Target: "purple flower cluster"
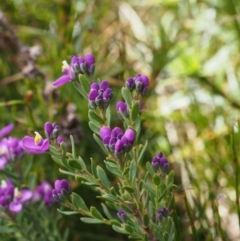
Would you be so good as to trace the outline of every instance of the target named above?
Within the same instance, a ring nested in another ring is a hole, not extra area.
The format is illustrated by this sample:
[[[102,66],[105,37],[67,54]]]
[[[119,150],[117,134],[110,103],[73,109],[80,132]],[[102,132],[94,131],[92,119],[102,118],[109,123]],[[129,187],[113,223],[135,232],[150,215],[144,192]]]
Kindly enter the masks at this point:
[[[34,202],[43,200],[46,206],[51,206],[53,204],[54,200],[52,196],[52,189],[53,189],[50,183],[46,181],[44,181],[38,186],[37,187],[35,191],[34,190],[32,201]]]
[[[69,65],[66,61],[63,61],[62,71],[63,75],[54,82],[53,81],[53,86],[55,86],[57,87],[77,79],[78,74],[86,74],[90,76],[91,75],[94,73],[95,65],[95,58],[91,53],[87,54],[84,57],[80,56],[73,56],[71,59],[71,61]]]
[[[168,208],[165,207],[157,211],[156,215],[158,220],[161,221],[162,221],[163,217],[167,217],[168,215]]]
[[[167,173],[169,170],[169,163],[166,157],[163,156],[162,152],[159,152],[152,160],[152,165],[153,169],[155,172],[158,171],[159,167],[163,172]]]
[[[93,109],[95,109],[96,107],[105,108],[105,110],[108,106],[113,95],[113,92],[111,88],[109,88],[109,85],[107,81],[105,80],[104,80],[99,84],[94,82],[91,85],[90,91],[88,95],[89,102],[89,106]]]
[[[124,134],[120,127],[115,127],[112,131],[111,128],[107,126],[103,126],[100,130],[100,136],[105,146],[110,152],[114,153],[116,157],[120,157],[123,154],[131,150],[132,147],[135,140],[135,134],[133,130],[129,128],[129,129],[126,130]]]
[[[12,212],[17,213],[21,211],[24,203],[28,202],[32,197],[33,194],[31,190],[25,189],[23,189],[19,191],[18,188],[14,187],[13,183],[9,180],[5,181],[6,180],[3,180],[0,187],[0,208],[4,209],[8,209]]]
[[[135,77],[131,77],[126,80],[125,86],[131,91],[136,90],[139,94],[140,92],[141,96],[145,96],[147,93],[149,86],[149,80],[147,76],[139,74],[136,74]]]
[[[5,166],[9,161],[13,161],[17,159],[22,157],[24,153],[24,151],[22,147],[21,140],[17,138],[12,137],[8,137],[1,139],[3,137],[7,135],[11,132],[15,125],[11,124],[9,125],[0,130],[0,169],[3,169]]]
[[[65,200],[67,196],[71,194],[71,188],[69,182],[65,179],[61,179],[63,180],[56,180],[54,184],[54,188],[56,188],[52,190],[52,196],[55,201],[60,202],[64,201]]]

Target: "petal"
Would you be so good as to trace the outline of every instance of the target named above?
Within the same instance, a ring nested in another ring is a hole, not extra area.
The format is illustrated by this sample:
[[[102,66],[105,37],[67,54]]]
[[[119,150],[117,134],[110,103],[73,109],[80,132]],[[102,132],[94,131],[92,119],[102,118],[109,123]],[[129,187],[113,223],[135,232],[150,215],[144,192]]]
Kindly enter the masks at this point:
[[[128,139],[131,144],[133,144],[135,139],[135,132],[131,129],[127,129],[125,132],[124,136]]]
[[[47,138],[45,141],[44,139],[42,146],[41,145],[41,150],[42,152],[46,152],[49,148],[49,141]]]
[[[10,124],[6,126],[0,130],[0,138],[1,138],[5,136],[10,133],[13,129],[14,128],[14,124]]]
[[[34,193],[30,190],[26,189],[23,189],[19,192],[21,192],[22,196],[20,200],[20,202],[24,202],[32,198],[33,194]]]
[[[36,147],[35,142],[33,137],[25,136],[22,140],[22,145],[24,149],[29,149],[30,148],[31,149],[35,147],[35,145]]]
[[[88,95],[88,97],[90,101],[94,101],[98,95],[98,91],[96,89],[92,89]]]
[[[22,204],[17,202],[11,202],[9,206],[10,211],[17,213],[19,213],[22,209]]]
[[[0,160],[0,170],[2,170],[4,168],[8,161],[6,157],[1,157]]]
[[[59,78],[54,82],[53,81],[53,86],[56,86],[57,87],[65,84],[69,82],[71,82],[72,78],[71,80],[70,76],[66,75],[64,75]]]
[[[103,80],[100,85],[100,89],[105,90],[109,87],[108,82],[105,80]]]
[[[111,128],[107,126],[103,126],[100,130],[100,133],[99,134],[102,140],[106,137],[111,135]]]

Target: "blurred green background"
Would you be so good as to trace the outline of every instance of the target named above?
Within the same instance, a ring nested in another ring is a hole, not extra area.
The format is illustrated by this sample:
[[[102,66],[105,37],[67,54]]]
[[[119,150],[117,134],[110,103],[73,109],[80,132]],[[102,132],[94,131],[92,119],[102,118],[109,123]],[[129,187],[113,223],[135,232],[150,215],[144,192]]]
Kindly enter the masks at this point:
[[[105,157],[93,143],[92,135],[88,126],[87,107],[72,85],[68,84],[56,90],[52,89],[51,83],[61,75],[62,60],[69,60],[72,55],[83,55],[91,51],[96,56],[96,67],[95,76],[109,81],[115,92],[111,108],[114,113],[114,104],[120,97],[120,89],[128,77],[141,73],[150,77],[150,90],[143,109],[143,126],[141,142],[149,138],[149,145],[145,160],[149,161],[160,149],[168,157],[176,173],[176,197],[182,240],[194,240],[190,227],[193,223],[196,228],[198,240],[239,240],[239,221],[240,213],[238,197],[239,184],[239,135],[240,85],[239,81],[240,71],[240,0],[132,0],[128,1],[94,0],[35,0],[9,0],[0,3],[0,113],[0,127],[14,121],[16,127],[13,134],[20,137],[38,130],[42,133],[42,127],[46,121],[59,122],[66,141],[69,134],[74,134],[79,153],[88,161],[91,156],[100,163]],[[112,233],[111,229],[103,229],[103,226],[86,226],[76,217],[73,223],[69,217],[70,240],[107,240],[120,240],[124,237]],[[47,156],[35,157],[31,175],[35,177],[35,182],[46,179],[53,182],[55,177],[59,177],[57,165]],[[185,192],[192,212],[190,217],[183,202]],[[121,123],[113,113],[112,122],[114,126]],[[76,186],[81,194],[88,196],[88,191]],[[40,55],[35,59],[31,51]],[[94,204],[97,200],[88,200]]]

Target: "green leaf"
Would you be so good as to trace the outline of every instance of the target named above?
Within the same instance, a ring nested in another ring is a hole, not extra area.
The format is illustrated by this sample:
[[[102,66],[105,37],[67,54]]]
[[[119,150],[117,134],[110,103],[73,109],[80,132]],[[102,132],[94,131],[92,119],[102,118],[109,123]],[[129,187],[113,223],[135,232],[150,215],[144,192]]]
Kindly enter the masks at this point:
[[[131,183],[133,184],[134,183],[137,172],[137,166],[134,160],[132,160],[130,164],[129,171],[129,178]]]
[[[87,169],[86,166],[85,162],[83,160],[79,155],[77,159],[76,159],[79,163],[83,169]]]
[[[52,159],[57,163],[62,166],[63,164],[61,158],[57,157],[53,155],[51,155]]]
[[[98,144],[101,148],[106,154],[107,156],[108,154],[108,152],[103,143],[101,139],[100,139],[94,132],[93,137]]]
[[[148,171],[151,175],[153,177],[155,175],[155,171],[154,173],[151,163],[150,165],[150,162],[147,162],[146,165],[146,167]]]
[[[131,115],[131,119],[134,123],[139,114],[140,106],[139,102],[135,102],[132,108]]]
[[[140,115],[138,115],[135,120],[135,123],[134,128],[136,132],[136,139],[138,139],[141,129],[141,119]]]
[[[72,82],[76,90],[87,100],[88,100],[88,96],[84,90],[83,89],[83,88],[78,81],[74,81]]]
[[[29,158],[30,156],[30,160],[28,160],[28,162],[26,166],[24,166],[23,175],[24,178],[26,178],[28,174],[31,169],[33,162],[33,156],[30,155]]]
[[[92,173],[95,178],[99,178],[98,177],[96,169],[96,165],[95,161],[91,158],[91,169]]]
[[[91,110],[89,110],[88,115],[89,120],[94,123],[98,124],[101,123],[99,124],[104,124],[105,122],[102,118],[95,113],[95,111]]]
[[[78,194],[74,193],[72,193],[71,196],[72,202],[75,207],[79,209],[81,209],[87,212],[89,212],[89,210],[84,201]]]
[[[124,229],[124,228],[113,225],[112,226],[113,230],[119,233],[126,234],[132,234],[130,233]]]
[[[104,220],[103,216],[101,214],[95,207],[91,206],[90,209],[90,211],[93,216],[94,217],[100,220]]]
[[[75,173],[64,170],[60,168],[59,167],[59,172],[61,172],[61,173],[75,177]]]
[[[147,139],[143,147],[140,152],[140,153],[138,157],[137,164],[139,165],[144,154],[146,150],[148,143]]]
[[[94,123],[94,122],[89,121],[89,126],[92,131],[97,134],[99,134],[100,130],[100,126],[99,125]]]
[[[67,160],[68,167],[69,166],[78,170],[81,170],[82,168],[81,164],[76,160],[74,159],[71,159]]]
[[[128,109],[132,109],[132,99],[131,92],[125,87],[123,87],[121,91],[123,97],[128,106]]]
[[[174,181],[174,171],[173,170],[168,174],[166,183],[167,183],[168,188],[171,187]]]
[[[108,107],[106,110],[106,121],[108,126],[110,126],[111,122],[111,110],[109,106]]]
[[[109,220],[113,219],[113,218],[108,209],[106,205],[102,203],[101,204],[103,208],[103,210],[105,214]]]
[[[110,194],[105,194],[101,196],[98,196],[99,199],[107,200],[107,201],[116,203],[117,202],[118,202],[117,198]]]
[[[71,144],[72,148],[72,154],[74,160],[76,157],[76,153],[74,139],[72,135],[70,135]]]
[[[81,220],[81,221],[85,223],[92,224],[94,224],[105,223],[101,220],[93,218],[84,217],[79,219]]]
[[[147,213],[145,213],[143,217],[143,222],[145,227],[147,227],[149,224],[149,217]]]
[[[85,75],[79,74],[79,80],[81,84],[83,90],[88,96],[88,94],[90,90],[90,85],[88,80]]]
[[[57,211],[65,215],[69,215],[78,214],[80,213],[76,211],[63,211],[59,209],[57,209]]]
[[[161,179],[160,178],[156,173],[153,177],[153,181],[156,186],[159,186],[161,182]]]
[[[123,186],[122,188],[131,194],[134,193],[134,189],[132,187],[128,186],[124,185],[126,186]]]
[[[110,172],[117,176],[121,178],[123,178],[123,177],[122,173],[117,164],[113,164],[115,163],[105,161],[106,167]]]
[[[107,176],[104,170],[99,166],[97,166],[97,174],[99,178],[103,184],[104,185],[107,187],[110,187],[111,186]]]

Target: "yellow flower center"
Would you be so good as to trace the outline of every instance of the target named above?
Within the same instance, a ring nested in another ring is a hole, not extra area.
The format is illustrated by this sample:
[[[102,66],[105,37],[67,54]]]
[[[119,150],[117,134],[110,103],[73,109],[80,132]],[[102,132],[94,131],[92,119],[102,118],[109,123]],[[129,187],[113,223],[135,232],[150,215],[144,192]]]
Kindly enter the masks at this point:
[[[14,189],[14,196],[17,197],[22,197],[22,193],[19,191],[17,187],[15,188]]]
[[[4,180],[1,181],[1,186],[2,188],[6,188],[7,186],[7,182]]]
[[[0,148],[0,155],[2,155],[6,153],[6,149],[4,148]]]
[[[38,132],[34,132],[35,134],[34,143],[37,144],[42,140],[42,138],[40,134]]]
[[[69,66],[67,62],[67,61],[64,60],[62,63],[63,65],[62,66],[62,70],[67,69]]]

